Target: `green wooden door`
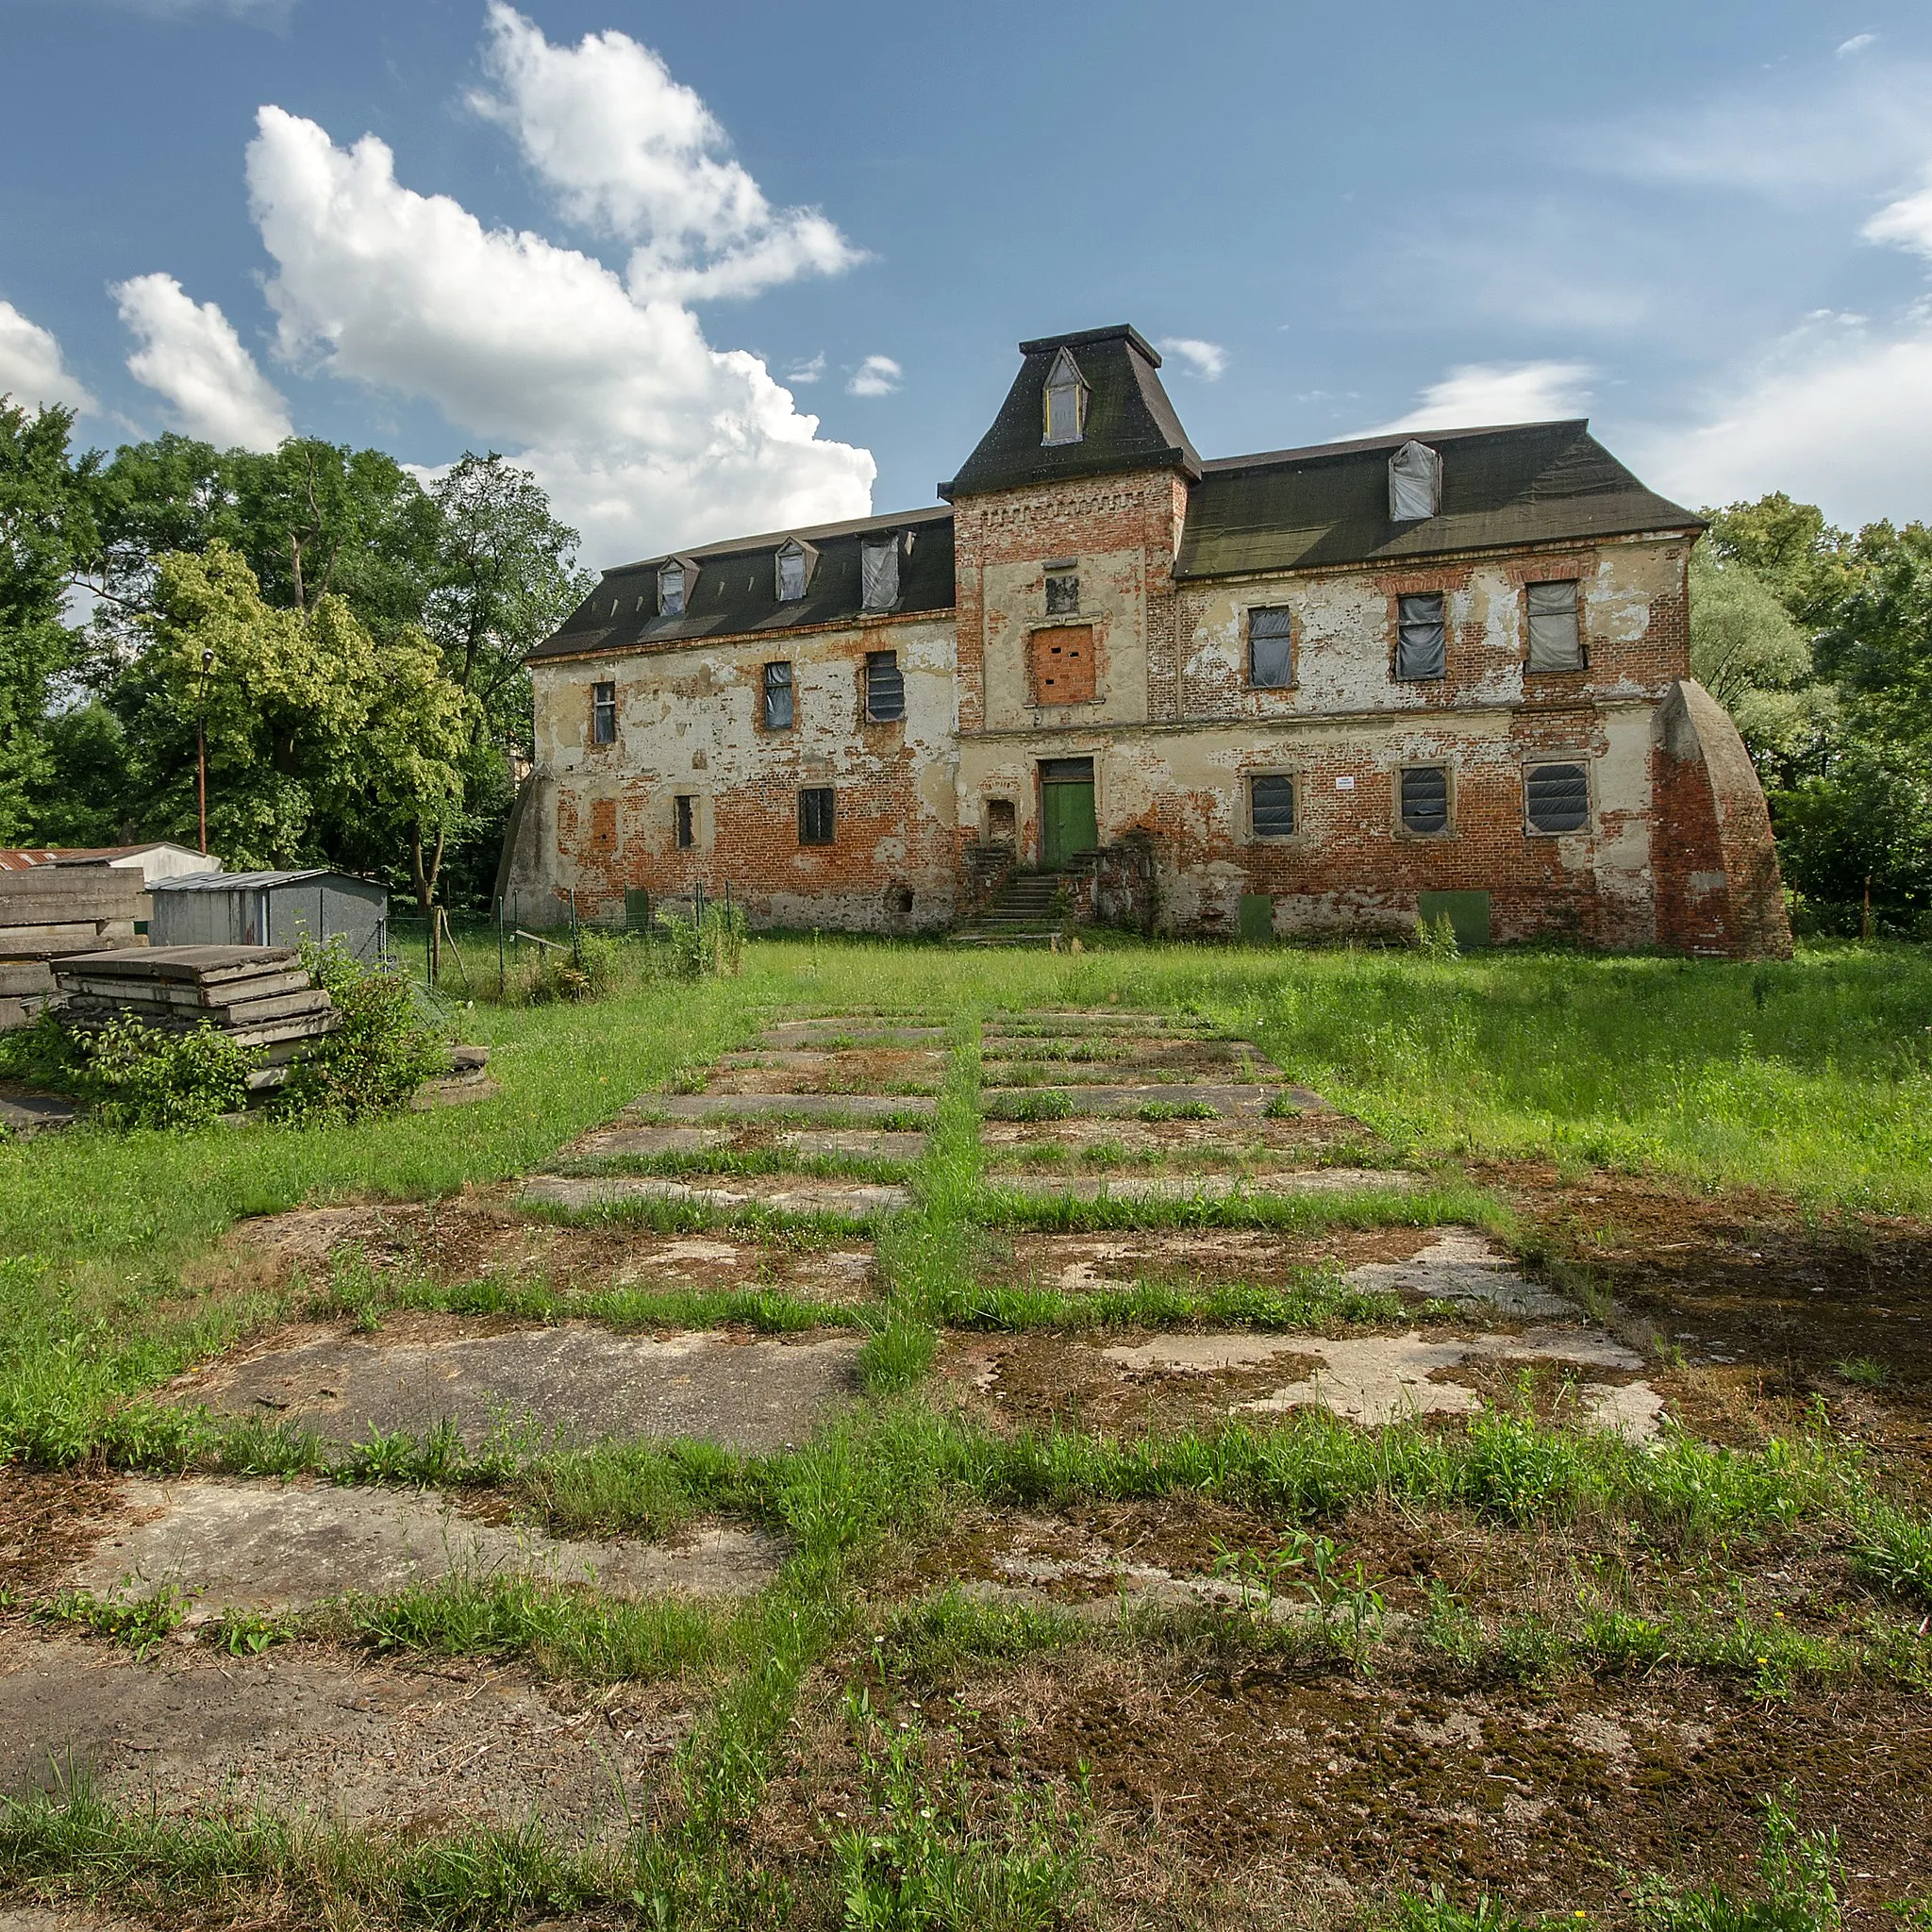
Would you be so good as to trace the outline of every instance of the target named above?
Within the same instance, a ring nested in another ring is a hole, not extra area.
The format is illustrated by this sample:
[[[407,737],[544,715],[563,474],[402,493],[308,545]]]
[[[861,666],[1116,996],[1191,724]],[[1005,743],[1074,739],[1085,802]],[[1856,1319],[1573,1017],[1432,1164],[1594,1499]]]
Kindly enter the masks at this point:
[[[1064,867],[1074,854],[1094,849],[1098,843],[1094,784],[1091,777],[1084,780],[1053,779],[1042,782],[1042,865],[1051,871]]]

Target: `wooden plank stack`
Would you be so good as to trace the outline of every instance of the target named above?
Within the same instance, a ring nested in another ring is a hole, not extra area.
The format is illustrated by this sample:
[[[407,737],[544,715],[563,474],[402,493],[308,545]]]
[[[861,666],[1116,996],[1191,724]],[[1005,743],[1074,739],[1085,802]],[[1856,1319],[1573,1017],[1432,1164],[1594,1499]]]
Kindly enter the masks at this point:
[[[66,957],[134,946],[138,922],[145,922],[151,902],[140,869],[114,867],[103,862],[61,862],[0,872],[0,1031],[26,1024],[58,996],[52,961]]]
[[[241,1045],[263,1049],[266,1062],[250,1076],[250,1090],[262,1092],[283,1083],[290,1064],[309,1042],[335,1029],[341,1022],[327,991],[314,986],[295,949],[226,945],[194,945],[171,947],[128,947],[61,959],[54,965],[55,979],[66,998],[61,1020],[78,1029],[96,1029],[124,1015],[133,1015],[145,1025],[166,1031],[189,1033],[206,1022]]]

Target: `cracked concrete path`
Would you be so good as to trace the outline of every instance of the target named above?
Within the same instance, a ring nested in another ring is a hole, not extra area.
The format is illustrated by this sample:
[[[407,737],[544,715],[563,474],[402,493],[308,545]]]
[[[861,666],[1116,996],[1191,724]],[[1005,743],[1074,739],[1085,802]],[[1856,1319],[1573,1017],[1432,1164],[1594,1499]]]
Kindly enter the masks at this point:
[[[835,1121],[892,1119],[900,1116],[928,1118],[936,1112],[937,1102],[931,1095],[864,1093],[706,1093],[691,1094],[647,1094],[634,1104],[634,1112],[671,1121],[740,1120],[795,1117]]]
[[[1065,1103],[1058,1115],[1139,1115],[1142,1108],[1167,1108],[1178,1106],[1208,1106],[1223,1115],[1256,1114],[1284,1088],[1274,1084],[1209,1084],[1177,1080],[1152,1085],[1110,1085],[1072,1083],[1060,1088],[1048,1083],[1013,1088],[989,1087],[982,1090],[982,1105],[991,1118],[1011,1118],[1030,1100],[1050,1092]]]
[[[692,1204],[732,1213],[761,1209],[780,1213],[863,1218],[900,1211],[911,1206],[912,1196],[906,1187],[778,1175],[675,1178],[646,1175],[552,1176],[534,1176],[519,1190],[518,1204],[582,1214],[649,1201]]]
[[[590,1583],[610,1595],[744,1595],[764,1587],[775,1574],[784,1551],[776,1540],[756,1530],[712,1524],[677,1544],[558,1539],[529,1525],[505,1526],[464,1516],[430,1492],[296,1481],[130,1480],[121,1485],[118,1513],[104,1524],[92,1553],[69,1568],[60,1581],[102,1594],[119,1589],[140,1596],[170,1584],[194,1601],[189,1622],[206,1621],[227,1607],[291,1611],[349,1591],[380,1596],[449,1575],[531,1577],[557,1584]]]
[[[425,1341],[386,1342],[381,1336],[331,1335],[225,1362],[175,1383],[173,1397],[226,1413],[287,1422],[345,1445],[367,1440],[374,1429],[425,1437],[447,1420],[472,1447],[499,1433],[551,1443],[585,1443],[603,1439],[696,1437],[734,1450],[762,1453],[802,1442],[855,1392],[858,1338],[844,1334],[753,1340],[735,1333],[692,1332],[658,1339],[618,1334],[588,1322],[481,1332]]]
[[[1257,1196],[1339,1193],[1375,1191],[1412,1191],[1429,1186],[1428,1176],[1404,1171],[1332,1167],[1244,1174],[1203,1173],[1190,1174],[1069,1176],[1025,1173],[993,1173],[987,1176],[989,1185],[1008,1195],[1035,1199],[1152,1201],[1224,1200],[1240,1195]]]
[[[1524,1279],[1518,1267],[1474,1229],[1452,1225],[1441,1230],[1438,1239],[1404,1262],[1362,1264],[1348,1271],[1344,1278],[1352,1286],[1370,1291],[1405,1292],[1444,1302],[1485,1306],[1517,1318],[1565,1318],[1579,1312],[1571,1299]]]

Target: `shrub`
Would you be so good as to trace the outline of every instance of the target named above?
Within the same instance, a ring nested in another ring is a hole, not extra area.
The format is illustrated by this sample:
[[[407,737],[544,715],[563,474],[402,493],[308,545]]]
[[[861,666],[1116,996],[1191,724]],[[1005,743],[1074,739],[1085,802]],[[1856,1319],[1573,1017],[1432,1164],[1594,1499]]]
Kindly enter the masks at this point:
[[[441,1028],[426,1023],[419,1011],[412,985],[403,974],[387,967],[365,967],[335,941],[323,947],[304,946],[304,962],[319,986],[326,988],[341,1017],[338,1027],[308,1047],[291,1066],[288,1078],[270,1106],[274,1118],[303,1124],[342,1123],[394,1111],[406,1105],[421,1082],[447,1069],[447,1044]]]
[[[80,1068],[73,1085],[101,1123],[113,1128],[198,1128],[245,1107],[249,1075],[260,1062],[260,1052],[239,1045],[205,1022],[193,1032],[176,1033],[151,1027],[133,1015],[122,1015],[92,1034],[75,1036]]]

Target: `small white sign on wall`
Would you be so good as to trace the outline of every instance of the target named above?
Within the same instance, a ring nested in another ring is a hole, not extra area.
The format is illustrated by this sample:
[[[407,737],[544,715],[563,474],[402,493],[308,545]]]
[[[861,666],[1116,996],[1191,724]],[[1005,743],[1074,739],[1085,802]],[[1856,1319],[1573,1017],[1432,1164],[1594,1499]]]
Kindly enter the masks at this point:
[[[1353,774],[1338,774],[1335,780],[1335,789],[1339,791],[1352,791],[1355,786],[1355,778]]]

